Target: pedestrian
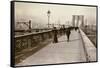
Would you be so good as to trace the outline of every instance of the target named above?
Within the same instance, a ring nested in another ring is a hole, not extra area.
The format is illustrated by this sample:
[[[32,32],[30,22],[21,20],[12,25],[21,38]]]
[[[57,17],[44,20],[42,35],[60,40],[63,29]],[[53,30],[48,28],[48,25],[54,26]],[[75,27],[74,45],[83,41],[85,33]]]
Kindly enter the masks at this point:
[[[65,25],[63,25],[63,34],[65,34],[65,29],[66,31]]]
[[[63,33],[63,28],[61,26],[60,31],[60,35],[64,34]]]
[[[69,43],[69,39],[71,32],[71,31],[68,27],[66,30],[67,40]]]
[[[79,28],[80,27],[75,27],[75,31],[77,31]]]
[[[53,35],[54,35],[53,39],[53,43],[57,43],[58,41],[57,34],[58,32],[55,26],[53,29]]]

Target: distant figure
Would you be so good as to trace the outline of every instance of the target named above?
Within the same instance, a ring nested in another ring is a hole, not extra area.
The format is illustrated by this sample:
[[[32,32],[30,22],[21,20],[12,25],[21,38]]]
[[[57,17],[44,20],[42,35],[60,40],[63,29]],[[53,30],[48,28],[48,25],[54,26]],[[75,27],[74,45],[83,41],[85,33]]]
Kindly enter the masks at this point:
[[[60,35],[64,34],[63,33],[63,28],[61,26],[60,31]]]
[[[65,29],[66,31],[65,25],[63,25],[63,34],[65,34]]]
[[[67,28],[66,30],[67,40],[69,43],[69,38],[71,33],[71,29]]]
[[[57,43],[58,42],[57,33],[58,33],[56,27],[53,28],[53,32],[54,38],[53,39],[53,43]]]
[[[36,32],[39,32],[39,29],[36,29]]]
[[[80,27],[75,27],[75,31],[77,31],[79,28]]]

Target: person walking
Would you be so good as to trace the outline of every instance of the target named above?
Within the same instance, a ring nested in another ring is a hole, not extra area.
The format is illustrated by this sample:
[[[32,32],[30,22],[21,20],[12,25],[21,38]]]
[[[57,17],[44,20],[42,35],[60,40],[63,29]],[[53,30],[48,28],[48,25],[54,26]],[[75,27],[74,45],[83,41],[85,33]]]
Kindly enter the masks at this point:
[[[65,25],[63,25],[63,34],[65,34],[65,29],[66,31]]]
[[[53,43],[57,43],[58,41],[57,34],[58,32],[55,26],[53,29],[53,35],[54,35],[53,39]]]
[[[69,43],[69,38],[71,33],[71,29],[67,28],[66,30],[67,40]]]

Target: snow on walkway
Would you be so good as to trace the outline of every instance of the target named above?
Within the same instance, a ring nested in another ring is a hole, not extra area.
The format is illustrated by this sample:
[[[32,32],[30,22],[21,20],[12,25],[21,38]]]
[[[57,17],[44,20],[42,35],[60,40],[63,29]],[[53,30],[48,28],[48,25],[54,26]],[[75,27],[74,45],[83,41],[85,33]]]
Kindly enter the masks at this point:
[[[67,38],[66,35],[61,36],[58,40],[60,41],[57,43],[52,43],[48,44],[48,45],[37,52],[31,56],[24,60],[22,60],[24,61],[20,63],[15,66],[19,66],[22,65],[20,66],[25,65],[34,65],[49,64],[64,63],[80,62],[85,62],[86,60],[86,58],[84,52],[82,41],[80,37],[80,34],[78,32],[74,31],[72,31],[70,36],[70,40],[71,41],[67,42]]]

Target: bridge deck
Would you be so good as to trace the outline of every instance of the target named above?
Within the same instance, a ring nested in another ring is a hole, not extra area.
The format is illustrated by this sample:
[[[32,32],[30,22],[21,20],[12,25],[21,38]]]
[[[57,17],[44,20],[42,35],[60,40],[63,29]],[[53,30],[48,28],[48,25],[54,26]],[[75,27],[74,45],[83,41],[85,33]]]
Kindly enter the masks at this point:
[[[48,64],[60,63],[64,63],[79,62],[85,62],[86,60],[85,52],[84,52],[82,40],[80,34],[76,31],[73,30],[71,33],[70,37],[70,41],[68,42],[67,43],[67,39],[66,35],[64,35],[58,38],[59,42],[57,43],[52,43],[48,44],[48,45],[37,52],[31,56],[26,59],[22,62],[16,65],[16,66],[25,65],[33,65]]]

